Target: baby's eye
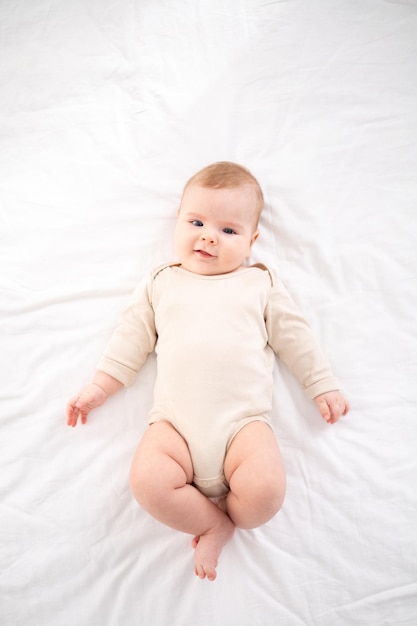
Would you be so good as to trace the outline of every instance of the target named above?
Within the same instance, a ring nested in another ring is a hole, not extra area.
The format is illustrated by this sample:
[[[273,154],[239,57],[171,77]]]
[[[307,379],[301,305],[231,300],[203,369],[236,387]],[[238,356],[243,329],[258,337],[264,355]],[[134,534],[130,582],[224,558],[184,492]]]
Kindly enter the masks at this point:
[[[203,223],[199,220],[193,220],[192,219],[191,224],[198,227],[202,227],[203,225]]]
[[[227,228],[227,227],[223,229],[223,232],[227,234],[236,234],[236,232],[231,228]]]

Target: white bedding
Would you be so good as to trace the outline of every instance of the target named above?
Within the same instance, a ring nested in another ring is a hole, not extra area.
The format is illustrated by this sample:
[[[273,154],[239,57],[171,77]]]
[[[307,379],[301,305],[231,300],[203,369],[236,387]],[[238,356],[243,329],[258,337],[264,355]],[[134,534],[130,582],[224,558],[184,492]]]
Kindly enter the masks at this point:
[[[1,323],[0,622],[2,626],[356,626],[415,626],[417,622],[417,428],[416,424],[417,354],[417,2],[394,0],[293,0],[269,2],[254,0],[4,0],[0,1],[0,295]],[[132,387],[122,391],[91,416],[86,426],[68,429],[64,413],[67,399],[89,380],[115,322],[137,281],[153,266],[172,259],[172,229],[183,183],[201,166],[225,158],[248,166],[264,186],[266,206],[253,258],[275,267],[316,331],[351,402],[351,413],[329,428],[286,370],[277,364],[273,420],[287,468],[288,492],[282,512],[262,529],[238,531],[221,556],[216,582],[201,581],[193,575],[191,539],[159,524],[139,508],[129,492],[127,478],[131,457],[146,425],[156,364],[151,356]]]

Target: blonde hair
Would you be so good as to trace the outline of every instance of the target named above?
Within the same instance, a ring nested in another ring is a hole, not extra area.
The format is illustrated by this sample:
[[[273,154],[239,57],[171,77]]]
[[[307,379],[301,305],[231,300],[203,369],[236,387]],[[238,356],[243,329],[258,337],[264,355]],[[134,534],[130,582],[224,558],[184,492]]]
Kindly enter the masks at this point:
[[[264,205],[264,199],[262,190],[257,180],[248,169],[236,163],[225,161],[221,161],[209,165],[205,167],[192,176],[187,182],[183,191],[183,195],[188,188],[195,185],[213,189],[232,188],[247,186],[251,186],[255,191],[256,195],[256,207],[258,214],[258,219]]]

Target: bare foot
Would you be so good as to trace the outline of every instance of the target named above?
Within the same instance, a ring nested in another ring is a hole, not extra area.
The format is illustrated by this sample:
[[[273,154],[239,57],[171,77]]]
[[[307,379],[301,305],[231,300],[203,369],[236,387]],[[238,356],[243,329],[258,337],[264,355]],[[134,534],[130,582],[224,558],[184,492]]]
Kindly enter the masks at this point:
[[[232,537],[235,527],[229,517],[225,515],[220,526],[214,528],[199,536],[194,537],[192,544],[195,549],[194,562],[196,575],[203,580],[206,576],[212,582],[216,577],[216,568],[219,557],[224,546]]]

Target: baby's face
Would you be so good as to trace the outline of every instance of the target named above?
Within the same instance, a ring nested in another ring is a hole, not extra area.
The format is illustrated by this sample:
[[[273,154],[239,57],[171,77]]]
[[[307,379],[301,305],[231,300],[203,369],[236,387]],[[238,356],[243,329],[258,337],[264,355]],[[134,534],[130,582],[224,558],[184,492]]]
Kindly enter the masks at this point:
[[[175,232],[175,246],[177,255],[182,266],[189,271],[201,275],[215,275],[228,273],[240,269],[250,254],[251,248],[259,233],[256,228],[257,219],[256,198],[255,190],[250,186],[227,189],[214,189],[193,185],[185,191],[178,214]]]

